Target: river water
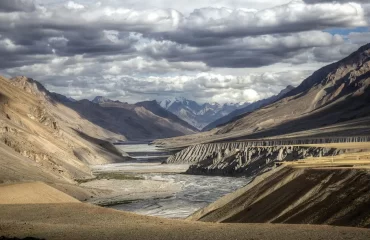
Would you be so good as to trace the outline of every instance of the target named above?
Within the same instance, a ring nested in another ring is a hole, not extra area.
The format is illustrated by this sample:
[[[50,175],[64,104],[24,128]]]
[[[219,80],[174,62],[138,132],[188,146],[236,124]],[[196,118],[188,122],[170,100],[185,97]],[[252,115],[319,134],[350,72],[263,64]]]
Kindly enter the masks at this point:
[[[99,171],[116,171],[126,173],[134,174],[148,180],[161,181],[172,183],[180,186],[180,191],[167,198],[138,200],[123,204],[116,205],[111,207],[115,209],[134,212],[139,214],[169,218],[185,218],[200,209],[215,201],[221,197],[242,187],[249,183],[251,179],[243,178],[192,175],[180,174],[187,169],[188,165],[174,165],[160,164],[167,157],[166,153],[158,149],[154,146],[145,144],[135,144],[133,145],[118,145],[119,148],[126,152],[135,159],[127,163],[111,164],[99,167]]]

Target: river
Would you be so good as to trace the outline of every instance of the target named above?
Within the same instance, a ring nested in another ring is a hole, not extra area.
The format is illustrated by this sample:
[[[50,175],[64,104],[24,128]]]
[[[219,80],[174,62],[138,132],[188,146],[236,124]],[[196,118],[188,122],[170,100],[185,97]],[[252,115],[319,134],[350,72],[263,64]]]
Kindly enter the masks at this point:
[[[95,171],[100,172],[116,172],[132,174],[146,180],[159,181],[173,184],[179,186],[180,190],[170,196],[164,198],[135,200],[124,204],[113,205],[109,207],[119,210],[134,212],[139,214],[169,218],[185,218],[200,209],[215,201],[219,198],[244,186],[250,182],[250,179],[241,177],[237,178],[230,177],[208,176],[193,175],[181,174],[186,170],[189,165],[174,165],[160,164],[165,160],[168,155],[165,151],[159,149],[152,145],[144,144],[128,144],[124,145],[117,145],[117,147],[128,153],[134,159],[126,163],[103,165],[96,168]]]

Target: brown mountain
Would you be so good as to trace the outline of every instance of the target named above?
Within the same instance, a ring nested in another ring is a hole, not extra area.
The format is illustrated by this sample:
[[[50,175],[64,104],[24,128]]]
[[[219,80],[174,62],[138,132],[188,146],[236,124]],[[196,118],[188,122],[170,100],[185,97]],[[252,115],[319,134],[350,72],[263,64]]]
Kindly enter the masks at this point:
[[[370,115],[370,108],[369,104],[370,100],[370,44],[368,44],[341,61],[334,63],[319,70],[305,80],[295,89],[290,92],[281,100],[273,104],[269,105],[219,129],[216,134],[234,133],[242,131],[243,137],[253,138],[270,137],[291,133],[334,124],[344,122],[349,120],[362,118]]]
[[[172,137],[196,133],[195,129],[190,126],[185,125],[182,120],[169,117],[164,115],[160,116],[153,112],[142,106],[116,101],[104,101],[100,103],[95,103],[88,100],[82,100],[78,101],[70,101],[63,103],[67,106],[78,112],[82,117],[99,126],[110,131],[124,136],[130,140],[142,140],[162,138]]]
[[[196,135],[162,141],[158,143],[182,146],[205,142],[248,139],[295,137],[316,137],[370,135],[370,104],[370,54],[370,44],[367,44],[342,60],[322,68],[303,81],[300,85],[288,93],[281,99],[269,105],[247,114],[213,130]]]
[[[74,179],[90,177],[91,173],[89,165],[115,162],[124,160],[123,155],[111,144],[103,139],[116,139],[125,140],[125,137],[102,128],[85,119],[77,112],[54,100],[40,84],[25,77],[19,77],[11,79],[0,77],[0,178],[0,182],[38,180],[48,182],[71,183]]]
[[[73,109],[79,113],[82,117],[87,119],[91,122],[101,127],[117,134],[125,136],[129,140],[148,140],[153,139],[173,137],[196,133],[197,129],[188,124],[170,112],[162,108],[155,102],[143,102],[135,104],[130,104],[125,102],[115,101],[99,96],[92,101],[86,99],[78,101],[70,99],[62,95],[54,93],[50,93],[54,99]]]

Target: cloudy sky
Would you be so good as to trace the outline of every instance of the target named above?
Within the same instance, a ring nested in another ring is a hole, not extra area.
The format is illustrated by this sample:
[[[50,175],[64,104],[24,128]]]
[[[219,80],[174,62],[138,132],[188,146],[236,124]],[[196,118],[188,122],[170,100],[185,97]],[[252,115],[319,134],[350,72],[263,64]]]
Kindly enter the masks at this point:
[[[89,98],[100,95],[129,102],[170,98],[180,96],[203,102],[252,102],[275,94],[288,85],[297,85],[307,76],[320,67],[344,57],[370,41],[370,4],[368,0],[356,1],[336,0],[177,0],[77,0],[73,1],[57,0],[0,0],[0,74],[7,76],[27,75],[41,82],[50,90],[78,99]]]

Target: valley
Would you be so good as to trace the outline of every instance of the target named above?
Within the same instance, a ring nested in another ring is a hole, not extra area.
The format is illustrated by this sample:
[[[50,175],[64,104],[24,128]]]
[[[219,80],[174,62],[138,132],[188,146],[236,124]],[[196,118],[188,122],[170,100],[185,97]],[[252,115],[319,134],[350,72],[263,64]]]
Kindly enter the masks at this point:
[[[104,165],[97,165],[92,168],[93,174],[97,176],[107,176],[108,179],[100,180],[95,180],[80,184],[80,186],[88,188],[100,188],[104,190],[110,189],[113,193],[100,197],[88,199],[87,202],[119,210],[132,212],[145,215],[162,217],[167,218],[185,218],[202,208],[228,193],[230,193],[247,184],[252,179],[246,178],[199,176],[183,174],[189,167],[189,164],[162,164],[164,154],[163,150],[159,149],[152,145],[142,144],[128,144],[116,146],[130,155],[133,159],[125,163],[119,163]]]
[[[369,105],[370,86],[370,43],[345,58],[318,70],[296,87],[285,89],[269,102],[260,102],[246,110],[252,103],[224,114],[217,119],[231,115],[229,120],[200,133],[200,127],[193,125],[154,101],[145,101],[134,104],[98,97],[91,101],[86,99],[77,100],[49,91],[36,80],[22,76],[11,78],[0,77],[0,216],[0,236],[23,238],[30,236],[41,239],[238,239],[242,236],[251,239],[370,239],[370,213],[368,206],[370,199],[370,129]],[[235,110],[244,112],[234,118]]]

